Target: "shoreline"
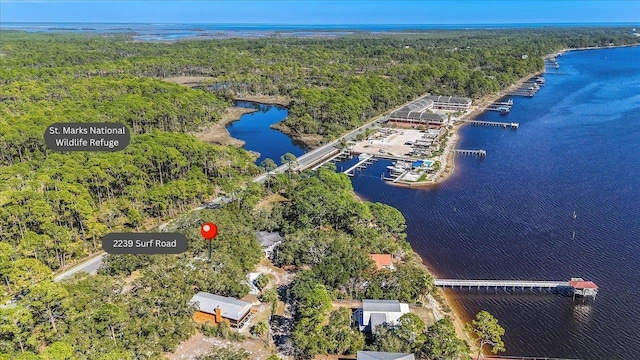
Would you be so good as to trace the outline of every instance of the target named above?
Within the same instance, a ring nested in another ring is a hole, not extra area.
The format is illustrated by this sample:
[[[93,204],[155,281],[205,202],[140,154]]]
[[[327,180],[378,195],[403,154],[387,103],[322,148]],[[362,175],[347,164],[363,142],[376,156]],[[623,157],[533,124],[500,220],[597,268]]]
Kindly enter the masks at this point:
[[[614,46],[591,47],[569,48],[564,48],[556,52],[544,56],[544,60],[546,60],[556,56],[571,52],[578,51],[594,50],[613,49],[617,48],[636,47],[640,46],[640,43],[634,43],[636,44],[612,45]]]
[[[233,101],[245,101],[263,104],[272,105],[277,105],[285,107],[289,107],[292,101],[288,97],[279,95],[277,96],[255,95],[247,95],[245,96],[237,96],[232,98]]]
[[[457,336],[469,345],[472,354],[477,353],[477,347],[471,337],[464,329],[466,323],[470,321],[472,317],[457,300],[457,296],[441,289],[437,289],[438,298],[436,298],[440,308],[447,308],[451,310],[444,315],[450,318],[454,325]],[[412,184],[396,183],[389,183],[394,186],[409,188],[427,188],[436,186],[451,178],[455,171],[455,156],[452,151],[460,139],[459,130],[467,124],[461,123],[453,126],[450,130],[452,134],[446,145],[445,151],[447,159],[440,174],[432,181]],[[485,107],[505,96],[520,86],[530,78],[544,74],[544,70],[532,72],[521,78],[515,83],[495,94],[486,96],[480,99],[473,109],[461,116],[461,119],[468,119],[476,116],[485,111]],[[412,252],[416,256],[431,275],[437,278],[436,273],[431,267],[426,259],[417,253],[412,246]]]
[[[308,149],[307,152],[312,150],[322,145],[323,136],[321,135],[313,134],[295,133],[291,128],[284,124],[284,120],[283,120],[271,125],[270,128],[278,131],[286,135],[294,141],[302,144]]]
[[[212,124],[199,132],[192,132],[188,134],[195,136],[198,139],[205,142],[236,147],[240,148],[246,145],[244,141],[231,137],[227,129],[227,125],[235,121],[237,121],[245,114],[259,111],[256,109],[237,107],[227,107],[224,111],[220,120]]]
[[[427,188],[439,185],[451,177],[455,172],[455,156],[452,151],[460,139],[459,130],[468,124],[463,123],[459,123],[452,126],[450,130],[451,134],[444,151],[446,157],[443,163],[443,167],[433,180],[412,183],[404,182],[388,183],[393,186],[409,188]],[[485,111],[487,106],[503,97],[508,96],[511,92],[519,87],[525,82],[533,77],[544,74],[544,70],[532,72],[521,78],[515,83],[495,94],[485,96],[477,100],[479,102],[471,109],[460,117],[461,120],[468,120],[479,115]]]

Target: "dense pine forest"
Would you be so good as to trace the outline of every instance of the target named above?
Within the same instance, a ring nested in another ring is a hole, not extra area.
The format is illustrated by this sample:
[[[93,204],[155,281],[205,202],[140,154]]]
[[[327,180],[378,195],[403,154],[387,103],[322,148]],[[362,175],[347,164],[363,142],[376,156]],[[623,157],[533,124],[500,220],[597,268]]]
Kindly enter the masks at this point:
[[[168,43],[134,42],[131,36],[46,34],[1,31],[0,41],[0,304],[10,300],[12,305],[0,307],[0,359],[156,359],[173,350],[197,330],[188,301],[197,290],[241,297],[249,291],[242,282],[263,255],[253,232],[261,230],[280,231],[286,238],[275,254],[275,265],[299,268],[294,284],[280,297],[293,303],[295,315],[291,340],[296,357],[353,352],[364,348],[415,352],[425,359],[457,358],[467,351],[465,344],[455,339],[451,322],[442,321],[425,330],[409,346],[403,329],[423,328],[416,319],[406,318],[406,328],[388,329],[375,343],[351,329],[344,313],[331,311],[331,299],[387,298],[420,303],[433,291],[433,279],[419,264],[405,238],[403,217],[395,208],[356,200],[348,178],[327,168],[311,172],[273,176],[264,186],[249,182],[260,171],[250,153],[240,149],[201,142],[189,134],[215,122],[234,97],[246,95],[283,95],[292,100],[288,117],[280,127],[291,134],[317,134],[328,140],[361,124],[371,117],[424,93],[479,97],[495,92],[543,66],[542,55],[568,47],[608,46],[639,42],[624,29],[551,29],[444,31],[374,36],[365,33],[333,39],[266,38],[262,39],[191,40]],[[99,250],[101,237],[109,231],[145,231],[176,217],[175,228],[190,238],[189,252],[175,256],[107,256],[97,276],[79,275],[61,284],[50,281],[53,272]],[[47,149],[42,138],[46,127],[55,122],[120,122],[127,125],[133,134],[130,146],[119,153],[56,153]],[[202,221],[213,217],[222,230],[216,243],[214,267],[201,259],[205,248],[197,231]],[[402,260],[396,272],[375,272],[367,254],[376,252],[390,253]],[[221,194],[234,194],[237,200],[220,209],[186,213],[201,202]],[[174,76],[200,76],[204,84],[195,90],[162,80]]]

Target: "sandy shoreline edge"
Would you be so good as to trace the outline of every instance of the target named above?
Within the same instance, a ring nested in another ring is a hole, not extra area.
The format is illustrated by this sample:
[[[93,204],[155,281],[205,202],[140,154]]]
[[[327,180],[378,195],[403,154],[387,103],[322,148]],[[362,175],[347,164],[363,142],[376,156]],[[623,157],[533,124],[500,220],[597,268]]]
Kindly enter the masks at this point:
[[[463,306],[456,301],[458,299],[455,294],[439,289],[437,291],[441,295],[440,302],[441,307],[447,307],[452,310],[448,315],[454,323],[458,336],[469,344],[473,353],[477,353],[477,347],[469,335],[464,329],[465,323],[470,322],[473,316],[467,313]],[[539,71],[529,73],[507,88],[495,94],[484,97],[478,100],[478,104],[474,110],[465,115],[460,119],[470,119],[485,111],[484,107],[506,96],[511,92],[519,87],[525,82],[533,77],[543,75],[545,71],[544,69]],[[455,171],[455,164],[453,152],[448,152],[447,165],[441,175],[432,183],[409,186],[401,184],[392,184],[395,186],[419,188],[420,187],[429,187],[437,185],[448,179]],[[574,48],[565,48],[546,55],[542,58],[546,60],[569,52],[576,51],[597,50],[630,47],[638,47],[640,44],[625,45],[602,47]],[[460,138],[458,131],[466,124],[457,124],[452,130],[452,138],[448,141],[447,146],[453,149]],[[428,271],[435,277],[435,273],[423,257],[413,251],[416,256],[421,259],[423,264]]]
[[[229,124],[240,119],[245,114],[259,111],[253,108],[233,107],[229,107],[225,109],[220,120],[210,125],[204,129],[198,132],[189,133],[198,139],[205,142],[213,143],[237,147],[242,147],[246,144],[244,141],[231,137],[226,127]]]
[[[469,336],[464,330],[465,323],[472,318],[456,300],[457,296],[439,289],[437,299],[438,307],[433,309],[434,316],[443,309],[451,309],[443,312],[453,321],[458,336],[470,345],[473,353],[478,350]],[[254,109],[232,107],[227,109],[228,115],[215,124],[208,130],[194,135],[202,140],[240,147],[244,145],[243,141],[231,137],[226,129],[226,125],[237,120],[245,113],[257,111]],[[508,95],[532,77],[543,75],[546,71],[542,69],[528,74],[521,78],[515,83],[497,93],[478,99],[474,109],[460,118],[466,120],[471,119],[485,111],[486,106]],[[434,182],[413,185],[395,184],[395,186],[412,187],[429,187],[437,185],[451,177],[455,172],[455,166],[454,155],[452,151],[460,138],[458,131],[466,124],[456,124],[451,131],[452,135],[447,144],[447,163],[442,172]],[[234,100],[254,102],[264,104],[278,105],[286,107],[290,106],[290,100],[280,96],[243,96],[234,98]],[[548,54],[543,57],[544,60],[573,51],[597,50],[640,46],[640,43],[614,46],[578,48],[565,48]],[[415,258],[421,260],[420,264],[435,278],[435,273],[424,258],[412,249]],[[302,136],[298,136],[298,140],[304,143],[312,149],[320,145],[316,138],[306,139]],[[283,124],[279,123],[271,126],[293,138],[295,134]],[[223,133],[218,140],[205,140],[210,137],[215,138],[211,133]],[[197,136],[202,133],[202,138]]]

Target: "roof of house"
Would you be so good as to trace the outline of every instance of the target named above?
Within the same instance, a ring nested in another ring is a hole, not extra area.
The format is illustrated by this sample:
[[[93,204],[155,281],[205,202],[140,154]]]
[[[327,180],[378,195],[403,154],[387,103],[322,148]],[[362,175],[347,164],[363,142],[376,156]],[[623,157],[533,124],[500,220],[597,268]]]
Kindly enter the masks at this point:
[[[402,353],[379,352],[369,351],[357,351],[357,360],[415,360],[414,354]]]
[[[375,312],[377,313],[372,313],[370,316],[370,327],[372,332],[379,326],[384,324],[388,322],[387,316],[386,313],[382,312]]]
[[[281,242],[283,239],[278,232],[273,232],[261,231],[256,233],[257,239],[260,244],[264,247],[268,247],[274,244]]]
[[[225,297],[203,292],[199,292],[193,296],[190,302],[196,305],[199,311],[214,314],[217,307],[220,307],[222,317],[237,321],[243,318],[250,310],[252,305],[249,303],[230,297]]]
[[[598,287],[594,282],[588,281],[570,281],[570,285],[576,289],[598,289]]]
[[[380,270],[384,268],[384,267],[388,267],[392,265],[392,255],[390,254],[370,254],[369,256],[375,263],[378,270]]]
[[[363,306],[363,311],[376,312],[401,312],[401,306],[399,300],[370,300],[366,299],[362,300]]]

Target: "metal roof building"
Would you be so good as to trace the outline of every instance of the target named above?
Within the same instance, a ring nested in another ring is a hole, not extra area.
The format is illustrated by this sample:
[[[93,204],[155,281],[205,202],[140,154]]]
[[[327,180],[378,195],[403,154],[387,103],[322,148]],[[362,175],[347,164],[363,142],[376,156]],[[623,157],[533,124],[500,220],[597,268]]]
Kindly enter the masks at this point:
[[[203,292],[199,292],[193,296],[190,303],[196,305],[198,311],[209,314],[215,314],[218,307],[221,311],[222,317],[236,323],[241,322],[251,310],[252,304],[230,297],[226,297]]]
[[[447,110],[467,110],[471,106],[472,100],[469,98],[464,97],[448,96],[428,96],[424,98],[434,101],[433,108]]]
[[[406,105],[398,110],[391,113],[389,117],[389,121],[402,122],[413,124],[426,124],[441,125],[447,122],[447,115],[433,113],[429,110],[434,107],[435,102],[427,97],[423,97]]]
[[[358,351],[356,360],[415,360],[414,354],[402,353],[379,352],[369,351]]]
[[[397,300],[362,300],[363,307],[357,311],[360,331],[374,331],[377,326],[385,324],[395,324],[398,319],[403,315],[409,312],[409,305],[405,303],[401,303]]]
[[[283,239],[279,233],[275,232],[260,231],[255,233],[258,241],[263,249],[265,255],[268,259],[270,257],[276,247],[281,243]]]

